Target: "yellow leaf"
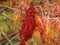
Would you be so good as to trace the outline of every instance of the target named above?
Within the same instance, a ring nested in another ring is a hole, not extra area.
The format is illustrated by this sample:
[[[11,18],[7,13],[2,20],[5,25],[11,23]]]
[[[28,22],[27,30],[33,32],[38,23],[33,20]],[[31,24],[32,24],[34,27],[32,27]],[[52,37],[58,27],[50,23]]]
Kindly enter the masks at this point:
[[[25,0],[25,3],[29,3],[33,0]]]
[[[14,27],[15,29],[17,21],[20,22],[20,13],[14,13],[13,15]]]
[[[33,36],[34,37],[39,37],[40,35],[41,34],[37,31],[34,31]]]
[[[45,37],[46,39],[49,38],[50,34],[50,26],[48,25],[46,25]]]

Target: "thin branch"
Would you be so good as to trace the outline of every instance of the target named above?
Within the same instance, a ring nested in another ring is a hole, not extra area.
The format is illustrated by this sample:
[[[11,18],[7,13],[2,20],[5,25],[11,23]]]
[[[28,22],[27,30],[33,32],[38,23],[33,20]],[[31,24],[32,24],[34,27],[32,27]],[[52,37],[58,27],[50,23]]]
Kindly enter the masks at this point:
[[[43,29],[44,29],[44,27],[42,21],[40,17],[38,17],[38,19],[40,22]]]
[[[14,33],[16,34],[11,34],[6,37],[10,38],[8,37],[13,37],[19,33]],[[6,38],[2,38],[1,41],[5,39]]]
[[[11,9],[15,11],[19,12],[21,11],[17,9],[12,7],[1,4],[0,3],[0,7],[5,7]]]
[[[34,40],[33,38],[32,40],[34,43],[34,45],[38,45],[37,44]]]
[[[4,16],[12,20],[14,20],[12,18],[4,14],[1,14]]]
[[[2,38],[1,35],[1,31],[0,33],[0,42]],[[0,44],[1,45],[1,42]]]
[[[10,38],[11,41],[16,37],[19,35],[17,33],[11,40]],[[5,44],[8,45],[10,43]]]
[[[6,8],[2,8],[1,10],[0,8],[0,12],[4,11]]]
[[[12,42],[11,42],[3,31],[1,31],[1,32],[9,42],[11,45],[13,45]]]
[[[41,10],[42,14],[43,15],[44,15],[43,10],[41,6],[39,6]]]
[[[8,6],[1,4],[0,3],[0,7],[3,7],[11,9],[14,11],[19,12],[21,12],[21,10]],[[23,11],[22,13],[24,13]]]

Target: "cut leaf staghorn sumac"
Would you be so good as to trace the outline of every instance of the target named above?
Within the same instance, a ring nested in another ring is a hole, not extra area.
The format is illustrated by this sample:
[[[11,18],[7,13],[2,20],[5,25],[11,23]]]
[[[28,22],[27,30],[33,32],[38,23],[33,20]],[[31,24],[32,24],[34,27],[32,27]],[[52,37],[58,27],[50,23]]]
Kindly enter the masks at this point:
[[[21,40],[20,43],[20,45],[25,45],[25,42],[30,39],[31,39],[35,26],[35,10],[33,2],[31,2],[29,7],[26,11],[26,14],[22,22],[22,28],[23,29],[19,30],[19,36]]]

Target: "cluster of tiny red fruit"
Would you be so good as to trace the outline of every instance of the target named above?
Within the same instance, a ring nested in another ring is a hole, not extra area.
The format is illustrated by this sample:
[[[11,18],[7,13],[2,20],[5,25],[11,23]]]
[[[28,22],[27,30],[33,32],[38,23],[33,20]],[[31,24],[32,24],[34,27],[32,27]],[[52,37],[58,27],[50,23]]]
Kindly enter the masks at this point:
[[[19,30],[19,34],[21,41],[20,40],[20,45],[25,45],[25,42],[29,40],[30,39],[31,39],[35,26],[35,18],[34,20],[35,16],[35,10],[34,5],[31,1],[29,8],[26,10],[26,14],[25,17],[22,22],[22,28],[23,29]]]

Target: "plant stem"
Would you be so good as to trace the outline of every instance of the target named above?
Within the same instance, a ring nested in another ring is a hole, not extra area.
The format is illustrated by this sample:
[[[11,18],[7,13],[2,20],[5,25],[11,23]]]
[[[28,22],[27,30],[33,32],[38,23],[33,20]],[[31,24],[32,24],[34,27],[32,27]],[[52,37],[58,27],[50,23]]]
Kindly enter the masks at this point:
[[[4,36],[9,42],[11,45],[13,45],[12,42],[11,42],[3,31],[0,32],[4,35]]]

